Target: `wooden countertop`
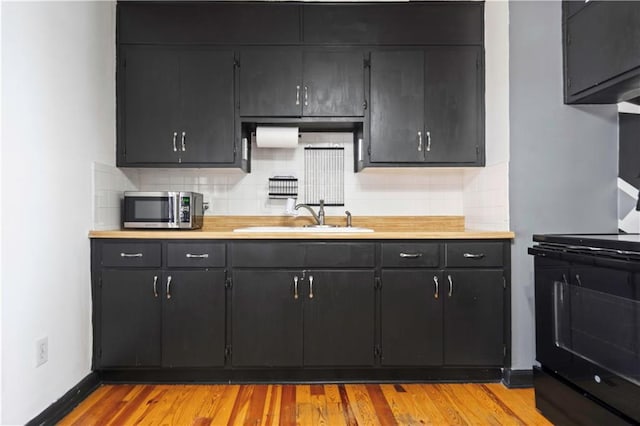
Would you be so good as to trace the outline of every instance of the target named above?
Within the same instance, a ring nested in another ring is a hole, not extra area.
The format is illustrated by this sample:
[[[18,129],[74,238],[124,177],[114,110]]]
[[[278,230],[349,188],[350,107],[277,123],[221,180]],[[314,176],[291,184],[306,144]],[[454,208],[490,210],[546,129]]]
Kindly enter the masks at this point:
[[[310,216],[304,216],[293,218],[285,216],[206,216],[202,230],[118,230],[90,231],[89,238],[152,239],[218,239],[222,240],[233,239],[247,240],[282,239],[307,239],[366,240],[395,239],[513,239],[515,235],[512,231],[483,231],[464,229],[464,216],[365,216],[353,216],[353,227],[373,228],[375,232],[348,233],[338,232],[233,232],[234,229],[252,226],[302,226],[313,223]],[[345,217],[328,217],[326,223],[344,226]]]

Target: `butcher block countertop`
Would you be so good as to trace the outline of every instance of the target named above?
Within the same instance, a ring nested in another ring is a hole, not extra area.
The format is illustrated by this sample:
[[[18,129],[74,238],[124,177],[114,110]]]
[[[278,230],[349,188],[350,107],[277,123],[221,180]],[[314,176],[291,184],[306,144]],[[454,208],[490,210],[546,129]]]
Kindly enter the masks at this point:
[[[117,230],[90,231],[89,238],[150,239],[218,239],[223,240],[236,239],[240,240],[259,239],[306,239],[369,240],[396,239],[514,239],[514,233],[510,231],[479,231],[464,228],[464,216],[353,216],[352,226],[372,229],[376,232],[306,232],[234,232],[233,229],[260,226],[293,226],[300,227],[313,224],[313,217],[305,215],[297,217],[279,216],[205,216],[203,229],[193,230]],[[326,224],[345,226],[345,216],[326,217]]]

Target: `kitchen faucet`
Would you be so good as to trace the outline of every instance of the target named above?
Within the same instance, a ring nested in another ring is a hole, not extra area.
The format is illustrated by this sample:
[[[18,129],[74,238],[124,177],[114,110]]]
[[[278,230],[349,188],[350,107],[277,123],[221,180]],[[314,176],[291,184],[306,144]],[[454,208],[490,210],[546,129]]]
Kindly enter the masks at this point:
[[[322,198],[319,202],[319,210],[317,215],[314,210],[309,205],[305,204],[297,204],[294,209],[297,210],[302,207],[308,210],[312,215],[316,222],[316,225],[321,226],[325,226],[325,220],[324,201]]]

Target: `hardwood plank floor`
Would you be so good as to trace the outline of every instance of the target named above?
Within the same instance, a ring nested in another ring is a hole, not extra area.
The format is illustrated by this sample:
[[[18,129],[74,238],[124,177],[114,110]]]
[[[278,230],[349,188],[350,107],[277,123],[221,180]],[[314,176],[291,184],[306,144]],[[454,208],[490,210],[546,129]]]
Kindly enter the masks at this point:
[[[102,385],[58,424],[79,426],[98,425],[192,425],[198,426],[239,425],[271,426],[280,425],[367,425],[551,425],[535,410],[533,389],[508,389],[500,384],[402,384],[254,385]]]

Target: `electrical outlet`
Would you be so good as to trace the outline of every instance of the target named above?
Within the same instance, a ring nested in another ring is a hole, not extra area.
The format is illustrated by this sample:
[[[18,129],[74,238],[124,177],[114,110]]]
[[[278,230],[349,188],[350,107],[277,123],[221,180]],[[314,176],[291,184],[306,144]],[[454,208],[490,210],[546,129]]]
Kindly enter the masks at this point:
[[[48,337],[43,337],[45,338],[39,339],[36,343],[36,367],[40,366],[48,361]]]

